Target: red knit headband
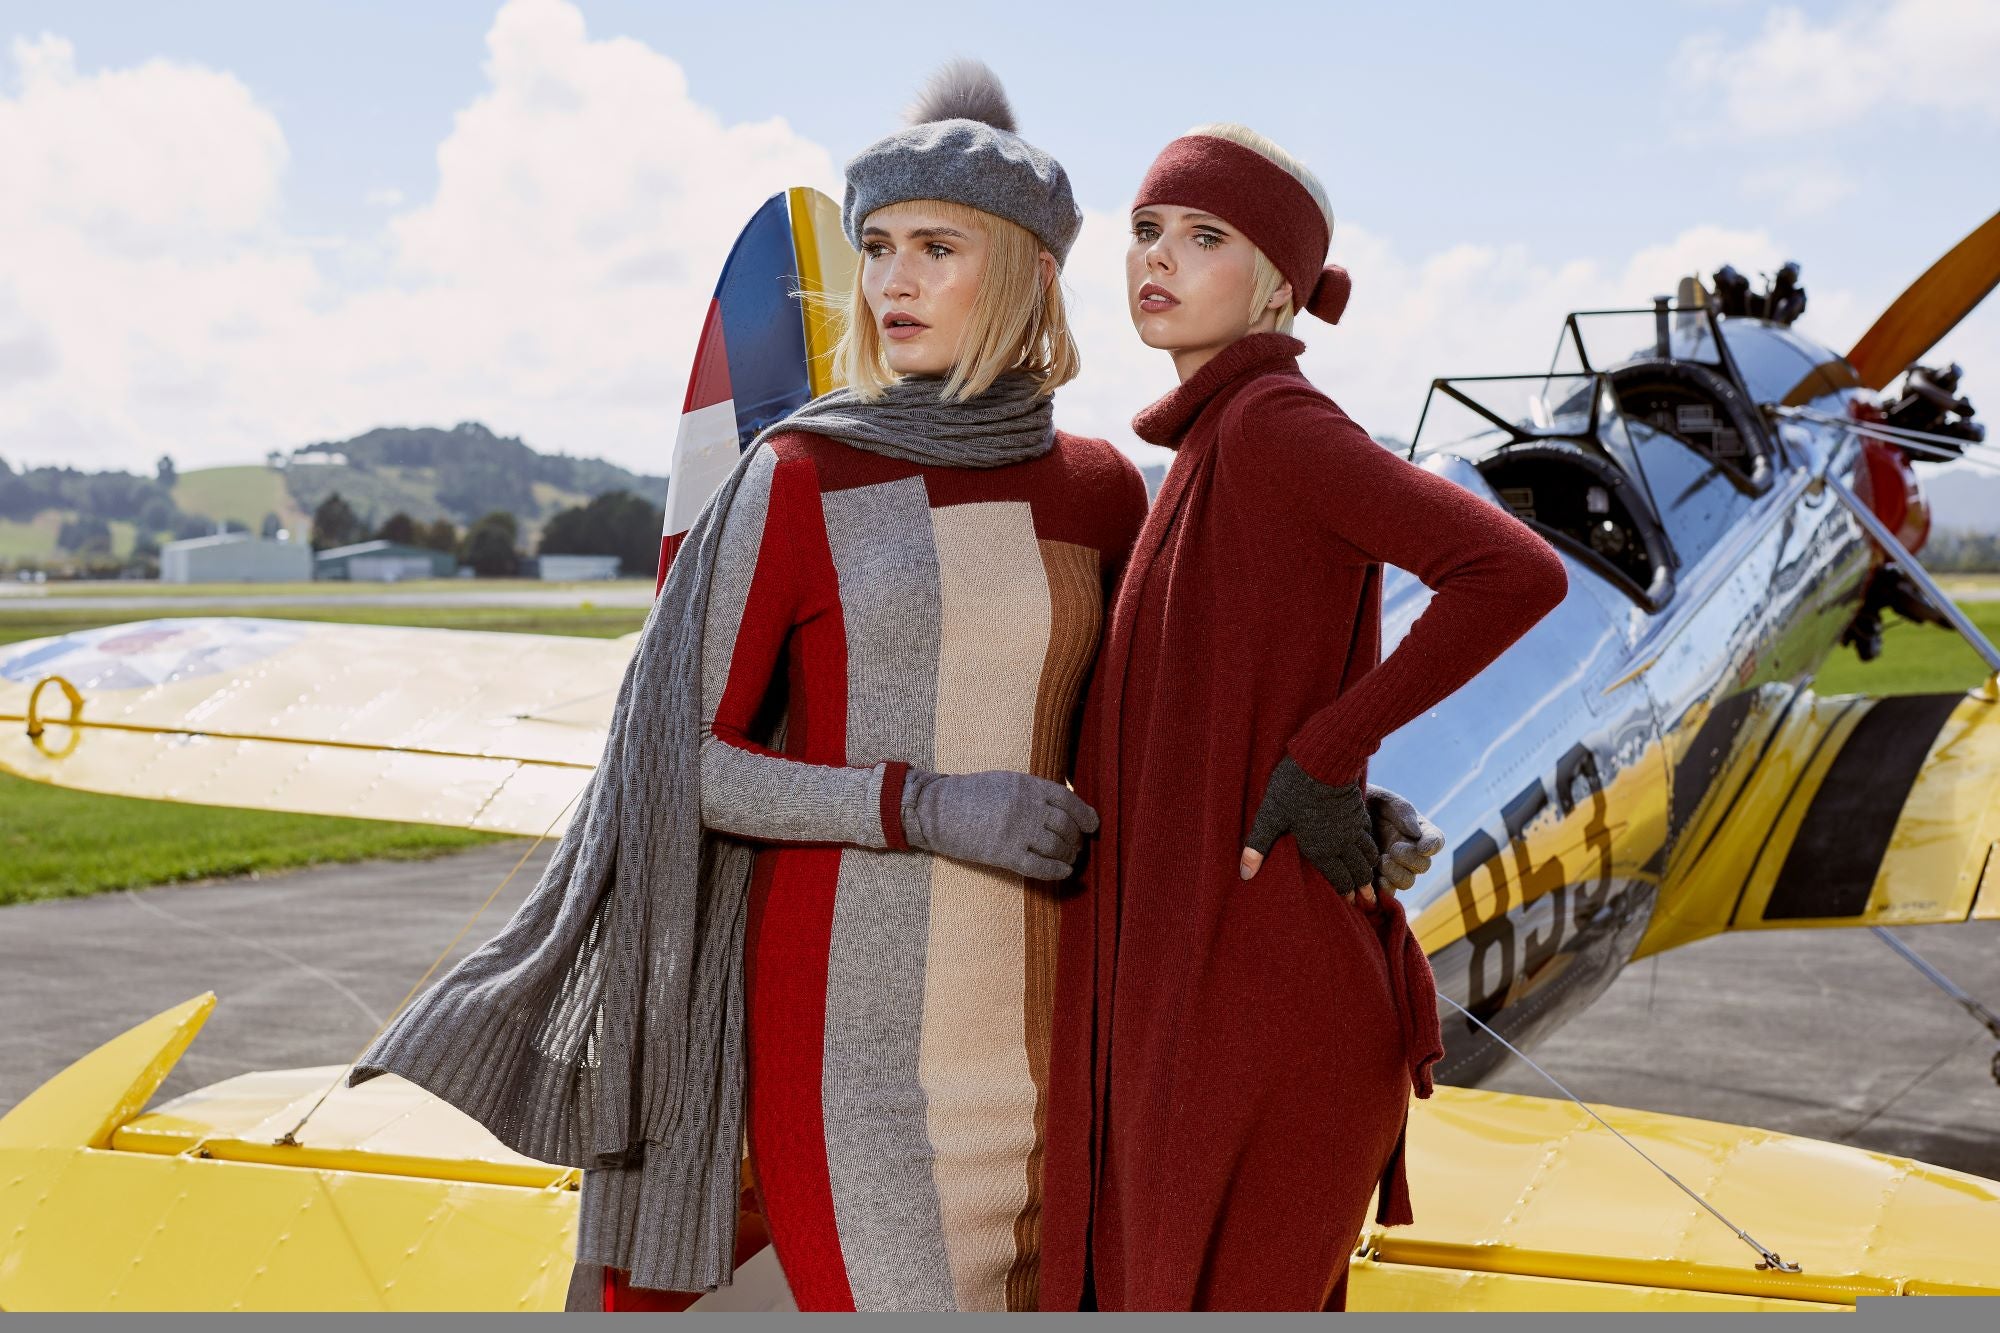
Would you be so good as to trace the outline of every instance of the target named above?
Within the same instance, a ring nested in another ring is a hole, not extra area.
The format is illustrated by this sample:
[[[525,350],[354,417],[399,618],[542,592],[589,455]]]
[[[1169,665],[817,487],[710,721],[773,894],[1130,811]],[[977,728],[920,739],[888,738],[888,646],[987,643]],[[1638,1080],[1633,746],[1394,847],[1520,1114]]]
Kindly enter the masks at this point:
[[[1344,267],[1325,264],[1331,237],[1325,216],[1305,186],[1283,168],[1252,149],[1213,135],[1193,134],[1174,140],[1158,155],[1141,184],[1133,209],[1165,203],[1213,214],[1236,226],[1272,263],[1292,287],[1294,303],[1327,323],[1338,323],[1352,285]]]

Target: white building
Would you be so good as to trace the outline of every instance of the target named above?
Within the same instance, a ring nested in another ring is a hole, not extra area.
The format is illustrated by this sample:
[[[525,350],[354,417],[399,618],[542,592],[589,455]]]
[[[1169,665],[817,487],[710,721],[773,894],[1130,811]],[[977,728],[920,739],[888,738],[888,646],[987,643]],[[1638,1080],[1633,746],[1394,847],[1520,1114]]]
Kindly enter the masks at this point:
[[[621,562],[617,556],[572,554],[543,554],[538,559],[538,575],[544,581],[600,581],[616,579],[619,575]]]
[[[424,548],[377,539],[320,551],[315,558],[316,577],[320,579],[392,582],[417,579],[453,577],[457,569],[456,556]]]
[[[169,542],[160,554],[160,581],[176,583],[312,581],[314,568],[313,553],[307,544],[258,537],[247,533],[229,533]]]

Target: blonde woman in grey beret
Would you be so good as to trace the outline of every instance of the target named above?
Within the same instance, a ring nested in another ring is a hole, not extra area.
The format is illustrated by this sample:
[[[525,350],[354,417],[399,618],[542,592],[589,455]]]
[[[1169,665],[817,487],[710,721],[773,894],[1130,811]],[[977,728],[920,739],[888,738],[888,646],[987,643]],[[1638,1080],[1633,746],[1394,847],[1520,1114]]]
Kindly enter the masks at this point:
[[[528,1156],[585,1167],[572,1308],[665,1309],[730,1281],[738,1248],[739,1149],[746,1139],[758,1211],[802,1310],[1034,1309],[1058,896],[1098,816],[1069,789],[1077,711],[1113,587],[1146,512],[1137,469],[1108,443],[1055,430],[1051,395],[1078,371],[1058,274],[1081,223],[1061,165],[1018,135],[1003,92],[986,67],[961,61],[932,80],[910,121],[849,163],[843,225],[861,257],[837,356],[846,384],[763,433],[690,531],[648,620],[584,807],[515,921],[403,1014],[357,1067],[356,1079],[394,1071],[454,1102]],[[773,697],[784,706],[781,737],[768,725]]]

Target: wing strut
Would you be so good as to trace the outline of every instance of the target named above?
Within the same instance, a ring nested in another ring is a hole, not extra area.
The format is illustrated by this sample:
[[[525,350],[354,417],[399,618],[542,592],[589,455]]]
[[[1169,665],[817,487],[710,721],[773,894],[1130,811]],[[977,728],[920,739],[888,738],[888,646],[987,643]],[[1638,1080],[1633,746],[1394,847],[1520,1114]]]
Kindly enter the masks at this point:
[[[1913,966],[1918,972],[1981,1023],[1993,1037],[2000,1038],[2000,1016],[1946,976],[1900,939],[1880,925],[1871,928],[1881,940]],[[1991,1068],[1996,1083],[2000,1083],[2000,1050],[1996,1050]]]
[[[1873,512],[1837,478],[1829,474],[1823,478],[1826,486],[1854,515],[1868,532],[1894,559],[1898,567],[1920,591],[1926,601],[1939,612],[1979,655],[1996,678],[2000,678],[2000,652],[1940,587],[1912,553],[1905,548]]]
[[[1814,486],[1823,486],[1844,505],[1917,588],[1927,603],[1940,613],[1985,662],[1996,681],[2000,681],[2000,652],[1939,586],[1915,556],[1833,472],[1832,455],[1839,452],[1838,446],[1830,453],[1811,458]],[[1800,417],[1843,428],[1850,436],[1873,435],[1901,444],[1907,436],[1920,433],[1897,430],[1892,437],[1885,428],[1832,415],[1798,409],[1781,409],[1780,415]]]

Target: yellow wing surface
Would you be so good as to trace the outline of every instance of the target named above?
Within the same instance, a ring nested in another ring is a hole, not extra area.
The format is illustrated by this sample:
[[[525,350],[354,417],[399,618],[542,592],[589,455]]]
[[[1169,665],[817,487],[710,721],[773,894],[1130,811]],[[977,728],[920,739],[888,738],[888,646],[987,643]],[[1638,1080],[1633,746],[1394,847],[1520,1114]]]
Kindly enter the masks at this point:
[[[2000,919],[2000,694],[1991,683],[1975,692],[1882,697],[1800,695],[1766,730],[1739,737],[1731,773],[1717,780],[1670,860],[1654,919],[1637,952],[1642,956],[1726,930],[1936,923]]]
[[[560,832],[599,755],[633,641],[238,618],[188,618],[123,624],[0,649],[0,769],[52,785],[148,799],[428,823],[512,833]]]
[[[11,1310],[560,1309],[574,1252],[576,1173],[519,1157],[448,1105],[391,1076],[332,1093],[290,1144],[278,1143],[343,1071],[333,1068],[246,1074],[138,1113],[195,1036],[215,1001],[202,995],[131,1029],[49,1081],[0,1121],[0,1308]],[[1788,1136],[1638,1111],[1605,1109],[1618,1129],[1803,1272],[1758,1271],[1752,1251],[1572,1105],[1535,1098],[1445,1088],[1413,1109],[1408,1151],[1418,1225],[1368,1233],[1349,1297],[1359,1309],[1645,1309],[1846,1308],[1861,1296],[1933,1293],[2000,1294],[2000,1183],[1897,1158]],[[788,1298],[767,1250],[740,1268],[737,1285],[706,1304],[781,1309]]]

